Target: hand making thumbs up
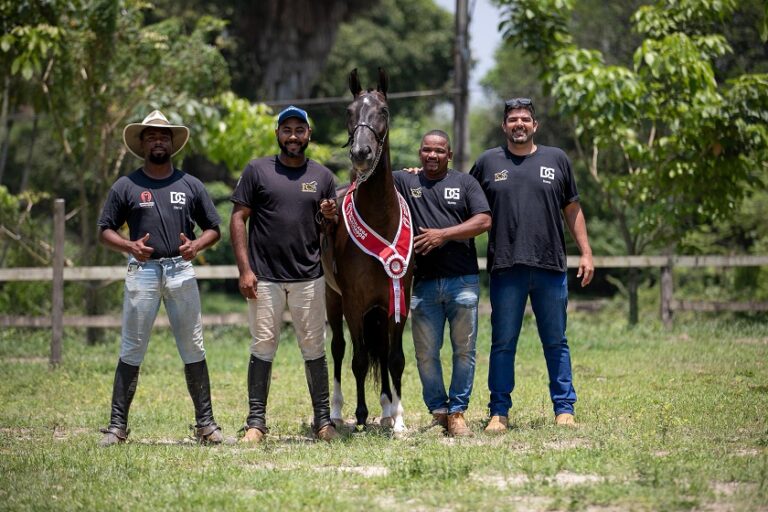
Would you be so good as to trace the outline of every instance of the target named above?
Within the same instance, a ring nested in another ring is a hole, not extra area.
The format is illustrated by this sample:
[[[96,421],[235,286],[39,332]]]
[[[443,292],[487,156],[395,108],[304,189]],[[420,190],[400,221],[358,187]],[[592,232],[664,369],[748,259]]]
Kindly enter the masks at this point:
[[[194,240],[188,239],[184,233],[180,233],[181,246],[180,244],[179,249],[180,254],[184,260],[189,261],[195,258],[198,251]]]

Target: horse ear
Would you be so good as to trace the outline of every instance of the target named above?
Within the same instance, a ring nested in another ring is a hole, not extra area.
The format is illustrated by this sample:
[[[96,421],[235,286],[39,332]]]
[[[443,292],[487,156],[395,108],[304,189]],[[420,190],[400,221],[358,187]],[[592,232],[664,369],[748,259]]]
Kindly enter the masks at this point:
[[[379,67],[378,70],[379,73],[377,90],[383,94],[386,98],[388,87],[388,76],[386,72],[383,68]]]
[[[353,95],[353,97],[357,97],[360,92],[362,91],[362,87],[358,75],[357,68],[355,68],[350,72],[349,79],[349,88]]]

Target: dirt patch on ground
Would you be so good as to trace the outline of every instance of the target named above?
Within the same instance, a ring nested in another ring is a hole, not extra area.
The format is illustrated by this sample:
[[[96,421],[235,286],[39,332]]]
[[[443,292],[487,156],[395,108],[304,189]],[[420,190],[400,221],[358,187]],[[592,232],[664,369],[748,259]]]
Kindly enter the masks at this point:
[[[389,469],[383,466],[340,466],[331,469],[344,473],[352,473],[361,475],[365,477],[386,477],[389,473]],[[316,468],[320,471],[325,471],[327,468]]]
[[[0,364],[49,364],[49,358],[45,357],[31,357],[10,357],[0,358]]]
[[[548,442],[543,445],[548,450],[563,450],[577,448],[591,448],[592,444],[588,440],[581,438],[575,438],[571,439],[561,439]]]
[[[763,338],[755,337],[746,337],[734,339],[733,343],[737,344],[752,345],[768,345],[768,337],[761,337]]]
[[[515,473],[507,475],[493,474],[482,475],[478,474],[473,474],[471,478],[475,481],[502,490],[512,487],[519,487],[531,482],[546,482],[550,484],[564,487],[578,485],[595,484],[607,481],[607,477],[591,474],[580,474],[567,471],[562,471],[551,477],[537,477],[532,479],[527,475],[523,473]]]

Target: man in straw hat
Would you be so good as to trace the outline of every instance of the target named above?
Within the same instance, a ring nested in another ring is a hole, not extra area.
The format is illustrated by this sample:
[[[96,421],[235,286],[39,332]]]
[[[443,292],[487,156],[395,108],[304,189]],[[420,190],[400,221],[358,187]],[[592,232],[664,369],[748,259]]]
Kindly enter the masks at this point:
[[[316,438],[327,442],[339,437],[330,418],[328,371],[325,353],[325,285],[320,259],[320,225],[315,219],[324,218],[332,222],[335,218],[335,202],[329,199],[335,197],[334,177],[329,169],[305,157],[311,134],[307,112],[292,105],[279,113],[275,132],[281,152],[277,155],[252,160],[245,168],[231,198],[234,204],[230,226],[231,239],[239,272],[240,293],[248,300],[251,340],[248,376],[249,411],[242,442],[258,443],[266,434],[266,407],[271,378],[272,362],[277,351],[283,312],[287,303],[290,310],[298,342],[305,364],[305,371],[314,412],[313,432]]]
[[[223,437],[213,416],[208,372],[204,349],[200,299],[194,270],[191,262],[198,253],[215,243],[220,237],[220,218],[203,184],[196,178],[173,167],[171,158],[184,147],[189,137],[188,127],[171,125],[163,114],[156,109],[141,122],[127,125],[124,130],[124,142],[130,152],[143,161],[143,167],[117,180],[112,187],[98,222],[101,232],[100,239],[108,248],[130,254],[125,284],[121,349],[114,380],[110,422],[100,444],[106,446],[124,442],[128,434],[127,422],[130,405],[136,391],[139,369],[147,349],[152,327],[162,299],[165,306],[180,356],[184,363],[188,389],[194,404],[196,420],[195,437],[199,443],[222,443]],[[126,222],[129,229],[129,240],[117,232]],[[203,232],[197,238],[193,230],[197,223]]]

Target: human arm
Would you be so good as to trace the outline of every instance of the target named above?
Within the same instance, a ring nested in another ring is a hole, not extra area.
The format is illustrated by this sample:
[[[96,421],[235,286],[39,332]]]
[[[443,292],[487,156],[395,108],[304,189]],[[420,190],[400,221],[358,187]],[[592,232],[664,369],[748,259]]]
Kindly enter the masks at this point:
[[[257,299],[257,278],[251,269],[248,257],[246,226],[246,222],[251,213],[251,209],[243,205],[236,203],[233,208],[230,221],[230,239],[239,273],[239,289],[244,298]]]
[[[220,238],[220,231],[218,226],[209,229],[205,229],[198,238],[194,240],[190,240],[184,233],[180,233],[180,237],[181,245],[178,247],[183,260],[190,261],[195,258],[197,254],[217,242]]]
[[[563,210],[566,223],[578,247],[581,254],[577,278],[582,278],[581,283],[582,287],[587,286],[592,280],[594,273],[594,267],[591,248],[589,244],[585,217],[578,201],[575,201],[568,204]]]
[[[131,254],[137,260],[143,262],[147,261],[151,256],[155,249],[146,244],[150,237],[149,233],[145,234],[144,237],[134,241],[129,240],[123,237],[113,229],[107,228],[103,228],[100,234],[100,241],[110,249]]]
[[[491,216],[487,213],[479,213],[474,215],[465,221],[459,224],[445,228],[420,228],[421,233],[414,238],[414,250],[420,254],[428,254],[431,250],[439,247],[448,241],[469,239],[489,230],[491,226]]]

